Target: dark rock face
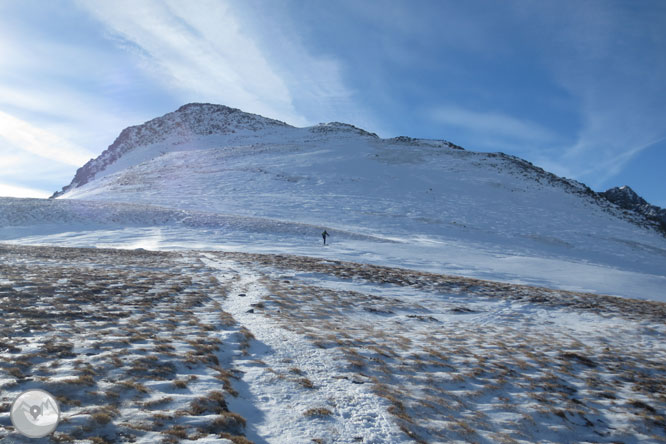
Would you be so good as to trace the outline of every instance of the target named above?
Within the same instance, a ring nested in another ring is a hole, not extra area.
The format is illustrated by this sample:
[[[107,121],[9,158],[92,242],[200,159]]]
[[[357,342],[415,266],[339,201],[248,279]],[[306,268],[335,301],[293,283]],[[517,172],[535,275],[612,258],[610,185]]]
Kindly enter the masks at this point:
[[[647,202],[631,189],[630,187],[625,185],[621,187],[615,187],[601,193],[603,195],[609,200],[624,209],[635,210],[642,208],[646,208],[650,206]]]
[[[629,210],[644,216],[649,220],[657,223],[663,232],[666,232],[666,210],[650,204],[637,194],[627,185],[620,187],[615,187],[599,194],[616,205],[626,210]]]

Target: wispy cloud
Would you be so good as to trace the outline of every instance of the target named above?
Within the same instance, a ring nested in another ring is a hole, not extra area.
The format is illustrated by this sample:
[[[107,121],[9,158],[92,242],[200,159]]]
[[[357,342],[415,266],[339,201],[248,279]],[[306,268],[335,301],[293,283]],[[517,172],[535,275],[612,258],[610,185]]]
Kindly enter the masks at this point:
[[[604,187],[625,168],[627,164],[643,151],[652,147],[666,140],[666,137],[644,142],[645,138],[641,137],[638,146],[637,141],[625,140],[625,144],[614,144],[609,146],[601,147],[594,141],[587,142],[587,146],[581,141],[573,148],[574,154],[569,150],[564,157],[551,164],[552,171],[562,174],[566,171],[568,176],[572,177],[587,178],[590,185],[594,187]]]
[[[382,134],[383,128],[377,118],[377,112],[362,103],[370,95],[368,90],[357,86],[357,68],[369,73],[373,72],[369,65],[355,66],[354,56],[361,55],[367,60],[365,52],[360,46],[351,51],[345,51],[340,48],[334,51],[321,44],[325,42],[336,45],[343,36],[347,38],[362,38],[367,29],[354,29],[348,25],[350,18],[342,3],[320,4],[310,3],[306,5],[291,1],[281,2],[262,0],[249,0],[244,2],[233,2],[233,11],[244,34],[249,35],[276,74],[280,76],[290,93],[293,105],[306,119],[308,124],[333,121],[345,121]],[[335,30],[336,36],[330,36],[325,29],[326,25]],[[322,21],[315,11],[325,17]],[[318,24],[312,29],[312,23]]]
[[[449,126],[456,127],[483,135],[483,139],[495,137],[526,142],[547,142],[553,140],[554,136],[551,131],[536,123],[523,120],[503,113],[493,112],[476,111],[453,106],[442,106],[430,111],[430,118],[438,123]]]
[[[313,124],[330,105],[348,101],[350,94],[341,79],[340,67],[334,58],[311,55],[288,30],[288,25],[276,27],[270,40],[262,30],[262,24],[251,15],[239,19],[240,4],[204,0],[196,2],[158,1],[79,2],[74,0],[65,13],[57,6],[45,5],[36,12],[18,4],[1,4],[0,27],[0,155],[6,168],[0,174],[0,182],[26,190],[60,188],[70,180],[75,169],[102,151],[127,126],[140,123],[188,102],[199,101],[220,103],[283,120],[295,125]],[[9,171],[10,162],[16,167]]]
[[[23,150],[43,158],[70,165],[79,166],[91,158],[91,153],[87,150],[72,143],[62,138],[57,135],[36,127],[7,113],[0,111],[0,139],[3,143],[8,144],[19,150]]]
[[[140,123],[154,116],[144,111],[135,111],[121,107],[98,95],[77,91],[72,85],[60,85],[50,88],[41,88],[31,85],[20,88],[0,83],[0,110],[25,125],[29,125],[34,129],[39,128],[64,141],[69,145],[76,146],[78,150],[87,152],[89,157],[93,157],[111,143],[122,129],[128,125]]]
[[[0,172],[0,196],[31,197],[47,197],[54,191],[64,185],[72,176],[74,171],[93,156],[91,152],[65,139],[59,135],[33,125],[7,113],[0,111],[0,156],[3,168]]]
[[[550,159],[555,169],[570,171],[570,175],[583,180],[595,187],[608,186],[614,177],[623,171],[627,164],[642,152],[666,137],[665,115],[666,95],[663,80],[666,76],[666,59],[655,55],[666,53],[666,39],[662,31],[666,10],[663,4],[640,4],[627,8],[611,2],[576,2],[573,10],[573,3],[561,8],[545,7],[535,25],[538,32],[549,36],[554,42],[543,55],[543,62],[559,85],[576,100],[578,107],[575,111],[580,124],[574,143],[562,147],[559,156]]]
[[[649,104],[640,104],[633,100],[624,100],[608,91],[608,99],[592,100],[581,108],[582,127],[574,144],[563,148],[560,155],[554,161],[556,170],[564,168],[568,169],[571,176],[584,180],[594,187],[604,187],[627,166],[626,165],[642,152],[665,139],[666,131],[662,123],[652,122],[651,114],[658,114],[660,110],[652,108]]]
[[[666,59],[660,55],[666,53],[666,34],[662,32],[666,13],[666,6],[658,2],[629,5],[603,1],[546,3],[536,2],[508,1],[479,16],[476,25],[482,24],[487,31],[471,38],[483,38],[482,46],[489,55],[502,50],[506,56],[512,49],[521,59],[504,61],[524,67],[538,67],[535,73],[545,77],[534,78],[518,69],[511,73],[519,80],[524,80],[528,88],[535,83],[541,85],[529,102],[524,101],[524,115],[534,111],[534,120],[526,121],[502,110],[501,103],[492,91],[477,85],[478,96],[472,99],[483,103],[472,110],[454,105],[434,110],[431,115],[433,120],[449,127],[463,129],[476,146],[492,149],[498,147],[523,156],[556,173],[581,180],[596,188],[614,185],[613,181],[637,156],[666,137],[666,88],[663,81],[666,76]],[[488,112],[483,107],[489,94],[494,99],[491,103],[498,112]],[[502,22],[505,28],[498,30],[491,22]],[[520,84],[511,84],[515,92],[521,93]],[[467,38],[467,33],[462,29],[459,39]]]
[[[0,23],[0,166],[0,181],[4,194],[38,197],[47,196],[69,182],[77,169],[108,146],[125,126],[146,120],[154,114],[118,101],[118,73],[132,72],[120,64],[116,54],[109,53],[108,47],[99,46],[100,39],[89,33],[91,26],[75,14],[76,8],[67,9],[66,13],[59,9],[62,5],[43,4],[37,10],[27,2],[23,5],[6,3],[1,6]]]
[[[118,41],[142,60],[142,66],[158,80],[185,97],[222,103],[265,115],[282,119],[297,125],[312,123],[294,106],[293,95],[283,77],[286,70],[275,66],[267,58],[251,37],[245,33],[232,7],[228,4],[214,1],[182,2],[171,1],[161,2],[148,0],[141,2],[128,1],[110,2],[80,2]],[[309,85],[303,85],[305,89],[315,95],[330,96],[331,88],[324,82],[319,82],[314,74]],[[302,56],[301,65],[290,69],[300,69],[334,70],[335,66],[325,66],[320,60],[306,56]],[[334,87],[333,94],[339,94],[342,88]]]
[[[45,198],[49,197],[53,193],[46,190],[43,190],[19,186],[12,184],[0,183],[0,196],[16,197],[21,198],[29,197],[36,198]]]

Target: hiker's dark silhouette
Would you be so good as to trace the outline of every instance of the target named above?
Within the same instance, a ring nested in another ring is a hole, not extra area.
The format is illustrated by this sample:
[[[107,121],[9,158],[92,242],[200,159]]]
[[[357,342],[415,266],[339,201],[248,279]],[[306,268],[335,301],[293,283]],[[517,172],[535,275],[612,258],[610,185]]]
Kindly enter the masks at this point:
[[[323,241],[323,245],[326,245],[326,240],[327,236],[330,236],[325,229],[322,233]]]

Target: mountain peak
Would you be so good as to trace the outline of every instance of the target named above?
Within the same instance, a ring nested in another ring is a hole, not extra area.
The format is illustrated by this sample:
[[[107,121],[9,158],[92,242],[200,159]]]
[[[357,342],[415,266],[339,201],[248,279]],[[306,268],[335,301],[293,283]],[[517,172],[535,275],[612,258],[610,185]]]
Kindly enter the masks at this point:
[[[611,188],[602,193],[608,200],[625,209],[635,209],[635,207],[643,205],[650,205],[641,197],[628,185],[622,185],[624,186]]]
[[[262,122],[266,124],[288,127],[291,126],[284,122],[244,111],[224,105],[207,103],[194,102],[183,105],[173,112],[153,120],[165,119],[172,115],[181,116],[193,116],[199,114],[206,114],[212,120],[221,119],[234,120],[238,123],[253,121]]]
[[[257,130],[265,128],[267,126],[290,127],[291,126],[281,121],[246,112],[239,109],[217,104],[193,102],[183,105],[173,112],[147,122],[143,126],[148,125],[154,122],[169,121],[179,121],[187,126],[198,135],[203,135],[233,132],[242,129]]]
[[[226,106],[208,103],[188,103],[169,113],[146,122],[142,124],[125,128],[111,145],[96,159],[92,159],[82,167],[78,169],[72,182],[60,191],[53,194],[52,198],[58,197],[71,189],[85,184],[93,180],[98,173],[106,168],[128,152],[140,147],[160,143],[165,143],[170,140],[177,144],[184,143],[197,136],[226,135],[241,133],[253,133],[274,128],[294,128],[284,122]]]
[[[224,105],[218,104],[214,104],[202,102],[193,102],[182,105],[174,112],[184,112],[190,110],[196,110],[208,108],[226,109],[240,111],[239,109],[235,109]]]
[[[336,121],[332,122],[326,123],[320,123],[316,125],[309,128],[310,131],[316,133],[348,133],[371,137],[378,138],[377,134],[369,132],[365,130],[350,124]]]
[[[604,192],[599,193],[611,202],[623,209],[635,212],[643,216],[649,220],[657,223],[663,232],[666,233],[666,210],[654,205],[650,204],[627,185],[622,185],[624,186],[611,188]]]

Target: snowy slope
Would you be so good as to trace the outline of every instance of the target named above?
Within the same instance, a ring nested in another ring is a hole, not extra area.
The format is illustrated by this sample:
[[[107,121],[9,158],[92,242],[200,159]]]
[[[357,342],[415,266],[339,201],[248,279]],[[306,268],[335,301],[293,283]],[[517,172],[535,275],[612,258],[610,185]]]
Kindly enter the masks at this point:
[[[258,443],[559,442],[664,442],[666,323],[666,239],[643,217],[623,210],[575,181],[559,178],[512,156],[465,151],[448,142],[405,138],[383,139],[347,124],[336,123],[300,128],[217,105],[193,104],[124,132],[100,157],[87,163],[56,199],[0,199],[0,403],[7,405],[23,389],[41,387],[57,395],[64,417],[53,439],[64,442],[253,442]],[[6,410],[0,413],[0,441],[16,438]],[[331,235],[330,245],[322,247],[320,233],[325,227]]]
[[[30,388],[42,388],[57,396],[63,416],[52,441],[81,443],[104,442],[292,443],[436,443],[491,442],[534,443],[595,442],[661,443],[665,442],[663,381],[666,375],[666,304],[534,288],[383,267],[295,256],[189,251],[175,252],[12,246],[0,245],[0,404],[8,406],[19,393]],[[24,442],[12,428],[7,407],[0,412],[0,442]]]
[[[188,210],[183,210],[140,204],[77,200],[53,200],[22,198],[0,198],[0,232],[6,237],[15,232],[18,237],[24,232],[36,235],[53,231],[60,232],[64,229],[79,230],[93,230],[97,235],[100,229],[136,228],[160,226],[183,230],[200,230],[205,235],[215,231],[224,232],[227,237],[230,233],[236,233],[240,236],[247,236],[251,233],[270,232],[286,237],[291,236],[299,238],[311,237],[319,233],[318,227],[295,222],[288,222],[270,219]],[[391,242],[391,240],[333,229],[331,233],[342,239],[373,241],[378,242]]]
[[[101,156],[85,165],[57,200],[79,200],[150,205],[180,211],[249,218],[311,227],[296,238],[261,222],[244,230],[219,230],[213,233],[197,233],[172,220],[156,220],[157,237],[145,230],[88,234],[13,236],[15,242],[114,245],[114,235],[125,245],[143,245],[154,248],[210,247],[265,252],[288,252],[313,255],[330,254],[342,258],[584,291],[594,291],[643,298],[662,299],[666,273],[666,238],[645,225],[645,220],[624,212],[580,183],[557,177],[520,159],[502,154],[468,152],[448,142],[406,138],[383,139],[348,124],[335,123],[299,128],[218,105],[192,104],[140,126],[129,128]],[[323,227],[333,234],[333,247],[322,253],[316,246]],[[357,238],[337,236],[331,229],[357,234]],[[153,236],[157,241],[140,242],[144,236]],[[370,236],[383,242],[366,242]]]

